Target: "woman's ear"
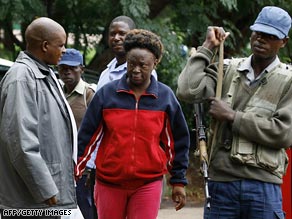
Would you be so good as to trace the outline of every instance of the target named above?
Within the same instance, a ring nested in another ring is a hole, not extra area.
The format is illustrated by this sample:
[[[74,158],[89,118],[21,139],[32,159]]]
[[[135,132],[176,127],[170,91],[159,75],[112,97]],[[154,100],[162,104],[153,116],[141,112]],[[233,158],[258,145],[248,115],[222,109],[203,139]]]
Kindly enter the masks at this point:
[[[155,69],[159,62],[158,58],[157,60],[156,58],[154,61],[154,69]]]

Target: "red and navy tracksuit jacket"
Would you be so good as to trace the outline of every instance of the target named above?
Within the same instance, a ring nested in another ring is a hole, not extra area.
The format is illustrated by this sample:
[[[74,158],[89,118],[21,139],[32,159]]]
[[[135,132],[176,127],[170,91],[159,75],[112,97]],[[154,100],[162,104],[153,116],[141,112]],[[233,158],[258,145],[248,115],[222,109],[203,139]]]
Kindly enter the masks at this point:
[[[172,90],[167,86],[156,80],[152,76],[150,85],[144,94],[137,100],[132,92],[126,82],[126,74],[121,79],[112,82],[104,86],[96,93],[87,110],[78,133],[78,163],[76,167],[76,177],[80,176],[86,167],[86,163],[89,159],[96,146],[97,141],[102,138],[97,154],[96,162],[96,178],[102,182],[123,187],[134,186],[139,186],[157,179],[161,178],[168,170],[171,175],[170,184],[187,184],[186,175],[186,170],[188,166],[189,144],[189,133],[185,119],[181,108]]]

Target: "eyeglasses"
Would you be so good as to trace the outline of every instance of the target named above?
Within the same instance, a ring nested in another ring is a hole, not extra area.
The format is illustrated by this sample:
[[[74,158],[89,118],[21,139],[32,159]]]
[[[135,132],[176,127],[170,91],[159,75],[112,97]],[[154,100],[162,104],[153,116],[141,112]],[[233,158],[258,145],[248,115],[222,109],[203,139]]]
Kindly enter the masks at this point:
[[[255,31],[253,31],[253,33],[257,38],[261,38],[261,39],[273,41],[280,40],[277,36],[261,32]]]

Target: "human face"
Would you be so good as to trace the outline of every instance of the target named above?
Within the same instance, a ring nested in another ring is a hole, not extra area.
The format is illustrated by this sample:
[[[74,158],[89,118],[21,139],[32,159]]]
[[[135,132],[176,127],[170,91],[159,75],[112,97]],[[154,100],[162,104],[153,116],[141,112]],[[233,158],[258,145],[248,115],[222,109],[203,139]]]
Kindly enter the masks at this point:
[[[61,57],[66,50],[65,48],[66,38],[66,33],[62,31],[58,32],[56,32],[53,39],[49,39],[49,40],[43,42],[44,51],[46,52],[45,55],[44,60],[46,64],[55,65],[57,65],[61,58]]]
[[[253,31],[251,35],[251,47],[254,57],[258,59],[273,60],[278,53],[280,48],[284,47],[287,42],[288,38],[280,39],[276,36],[260,32],[257,32]]]
[[[128,82],[130,86],[135,87],[142,87],[147,88],[150,83],[150,79],[152,71],[155,67],[157,64],[157,60],[152,52],[151,52],[147,49],[137,48],[135,48],[130,50],[127,54],[127,68]]]
[[[83,66],[80,65],[76,66],[71,66],[62,64],[58,66],[58,70],[60,79],[64,82],[66,87],[72,88],[72,90],[74,89],[80,80],[81,76],[81,75],[83,72]]]
[[[125,51],[123,45],[125,38],[126,34],[130,31],[130,29],[127,23],[120,21],[118,22],[114,22],[110,25],[109,29],[109,33],[108,42],[109,46],[112,50],[115,55],[118,56],[125,56]]]

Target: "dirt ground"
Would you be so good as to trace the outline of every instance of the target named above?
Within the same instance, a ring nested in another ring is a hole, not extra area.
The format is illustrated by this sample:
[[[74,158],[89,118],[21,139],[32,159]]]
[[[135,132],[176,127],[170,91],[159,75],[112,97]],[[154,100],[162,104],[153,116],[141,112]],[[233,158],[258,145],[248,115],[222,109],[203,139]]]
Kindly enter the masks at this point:
[[[204,182],[203,177],[200,172],[200,165],[199,158],[194,156],[193,154],[190,154],[190,158],[189,169],[188,167],[187,173],[188,185],[186,186],[187,202],[187,203],[191,203],[194,205],[201,205],[203,204],[205,200],[204,189]],[[171,200],[171,189],[169,185],[168,185],[166,189],[164,191],[163,201],[166,201]],[[168,180],[169,176],[169,175],[165,176]]]
[[[190,164],[187,173],[188,184],[186,188],[187,198],[187,202],[185,207],[179,211],[175,211],[174,207],[174,203],[172,202],[171,195],[171,188],[169,185],[165,186],[164,195],[162,200],[161,205],[157,219],[202,219],[203,217],[203,206],[205,201],[204,188],[204,183],[203,178],[199,170],[200,168],[199,159],[194,157],[191,153],[190,158]],[[167,175],[167,179],[170,177]]]
[[[197,203],[189,201],[187,203],[185,207],[178,211],[175,211],[173,202],[170,200],[165,200],[163,201],[162,201],[160,210],[159,211],[157,219],[203,219],[203,203]]]

